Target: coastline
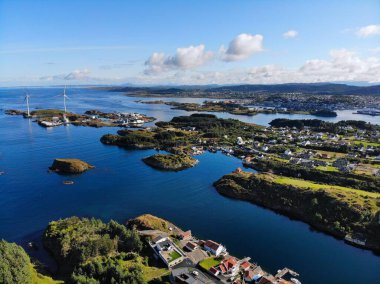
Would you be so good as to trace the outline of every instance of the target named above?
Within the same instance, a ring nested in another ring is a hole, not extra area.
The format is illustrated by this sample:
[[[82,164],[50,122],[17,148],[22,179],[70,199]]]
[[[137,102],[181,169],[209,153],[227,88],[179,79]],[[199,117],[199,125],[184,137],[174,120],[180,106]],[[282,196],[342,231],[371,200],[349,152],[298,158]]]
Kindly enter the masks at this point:
[[[244,187],[238,180],[239,179],[238,174],[229,174],[231,175],[226,175],[214,183],[214,186],[218,193],[226,197],[249,202],[277,213],[285,216],[289,218],[301,221],[307,224],[312,228],[316,229],[316,230],[332,236],[340,240],[344,240],[348,244],[357,247],[363,248],[371,251],[377,255],[380,255],[380,244],[376,244],[373,238],[363,244],[347,241],[347,234],[337,231],[332,226],[324,225],[311,218],[300,208],[279,204],[281,202],[273,203],[273,197],[272,202],[260,197],[260,194],[256,195],[249,189]],[[259,181],[261,189],[271,187],[271,185],[266,184],[265,181]],[[375,214],[375,218],[379,218],[379,211]],[[305,194],[310,194],[306,192]]]

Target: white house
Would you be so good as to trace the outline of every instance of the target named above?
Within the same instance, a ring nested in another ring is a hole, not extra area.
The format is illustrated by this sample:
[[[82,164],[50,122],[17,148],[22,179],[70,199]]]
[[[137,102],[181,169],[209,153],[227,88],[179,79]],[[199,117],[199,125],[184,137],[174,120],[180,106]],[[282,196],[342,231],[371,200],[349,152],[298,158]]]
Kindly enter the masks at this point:
[[[217,256],[218,256],[222,253],[226,251],[226,250],[222,245],[215,242],[211,240],[207,240],[204,245],[204,249]]]

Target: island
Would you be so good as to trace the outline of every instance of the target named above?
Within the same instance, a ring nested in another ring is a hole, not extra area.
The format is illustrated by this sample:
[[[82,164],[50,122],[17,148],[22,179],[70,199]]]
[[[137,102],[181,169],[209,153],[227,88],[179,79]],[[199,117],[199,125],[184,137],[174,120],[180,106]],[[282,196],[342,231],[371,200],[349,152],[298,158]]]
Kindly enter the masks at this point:
[[[267,172],[251,173],[238,170],[233,173],[224,176],[213,184],[219,193],[228,197],[245,200],[303,221],[320,230],[346,240],[352,244],[361,246],[376,251],[380,251],[380,194],[376,192],[370,192],[349,187],[325,184],[291,177],[282,176]]]
[[[56,172],[66,174],[79,174],[95,167],[79,159],[71,159],[57,158],[59,159],[55,159],[52,165],[49,169]]]
[[[242,115],[253,116],[259,114],[275,114],[279,113],[284,114],[298,114],[311,115],[323,117],[335,117],[338,115],[335,111],[323,109],[319,110],[299,109],[290,108],[268,107],[264,106],[260,107],[254,107],[249,105],[246,100],[231,100],[205,101],[201,104],[197,103],[183,103],[172,101],[155,100],[145,101],[140,100],[136,102],[147,104],[162,104],[172,106],[172,109],[177,109],[194,112],[225,112],[236,115]]]
[[[144,158],[143,157],[144,164],[145,163],[150,166],[158,169],[172,171],[180,171],[189,168],[194,167],[198,162],[199,161],[195,159],[188,155],[184,154],[154,154],[154,155]]]
[[[41,127],[54,127],[71,124],[76,126],[97,127],[141,127],[146,123],[154,121],[155,117],[149,117],[143,114],[135,113],[109,112],[105,112],[97,110],[88,110],[83,114],[79,114],[57,109],[44,109],[34,110],[29,113],[19,110],[10,109],[5,111],[5,114],[10,115],[21,115],[26,118],[33,118]]]
[[[214,151],[216,146],[223,145],[231,146],[235,144],[238,137],[241,139],[250,139],[253,132],[260,132],[264,127],[258,125],[246,123],[233,119],[223,119],[211,114],[191,114],[193,115],[174,117],[170,122],[157,122],[155,127],[132,131],[127,129],[119,130],[116,135],[112,134],[103,135],[100,139],[102,143],[109,145],[116,145],[122,147],[133,149],[161,149],[173,153],[184,153],[190,155],[194,155],[203,153],[204,148]]]

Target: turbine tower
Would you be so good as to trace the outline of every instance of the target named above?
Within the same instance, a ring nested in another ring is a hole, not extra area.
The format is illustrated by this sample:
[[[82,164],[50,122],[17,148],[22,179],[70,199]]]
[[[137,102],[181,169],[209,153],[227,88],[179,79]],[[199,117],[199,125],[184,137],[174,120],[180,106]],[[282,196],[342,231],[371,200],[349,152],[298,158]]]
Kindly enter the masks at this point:
[[[65,86],[63,94],[64,106],[64,111],[66,114],[67,110],[66,103],[66,99],[70,98],[66,95],[66,86]]]
[[[27,91],[24,99],[25,102],[26,100],[27,110],[27,117],[30,117],[30,113],[29,100],[30,96],[29,95]]]

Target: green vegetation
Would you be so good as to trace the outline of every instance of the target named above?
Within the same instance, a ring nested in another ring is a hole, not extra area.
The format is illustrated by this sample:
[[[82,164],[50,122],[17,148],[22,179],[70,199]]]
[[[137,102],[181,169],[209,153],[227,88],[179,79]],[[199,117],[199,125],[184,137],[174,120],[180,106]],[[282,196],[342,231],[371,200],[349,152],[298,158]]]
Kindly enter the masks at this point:
[[[169,257],[170,255],[170,262],[171,262],[181,257],[181,253],[180,255],[177,251],[173,250],[174,251],[170,252]]]
[[[77,267],[71,277],[72,283],[85,284],[89,283],[93,284],[110,283],[146,283],[142,266],[137,263],[133,265],[126,265],[126,261],[134,260],[139,255],[122,253],[116,256],[106,257],[99,257],[92,259],[86,263],[80,264],[78,268]]]
[[[190,156],[185,154],[156,154],[149,157],[144,158],[143,161],[147,164],[153,167],[166,170],[172,170],[177,171],[192,167],[196,165],[198,161]]]
[[[205,259],[200,262],[199,265],[199,266],[207,271],[212,267],[213,267],[221,263],[221,259],[217,257],[211,257],[206,259]]]
[[[189,116],[174,117],[170,122],[156,122],[157,128],[150,130],[139,130],[135,131],[127,130],[122,130],[118,131],[118,135],[107,134],[101,137],[101,142],[110,145],[115,145],[130,148],[139,149],[160,148],[174,153],[182,152],[189,153],[190,146],[203,146],[220,144],[227,145],[235,145],[237,137],[241,137],[244,139],[251,139],[253,131],[262,131],[263,127],[256,125],[242,122],[232,119],[222,119],[218,118],[214,115],[204,114],[193,114]],[[196,131],[186,131],[190,128],[194,128]]]
[[[32,283],[32,274],[33,269],[29,257],[23,249],[23,248],[19,246],[14,243],[9,243],[1,239],[0,244],[0,283],[10,284],[17,283]]]
[[[338,169],[336,167],[330,166],[317,166],[316,169],[319,170],[331,172],[338,172]]]
[[[118,131],[118,135],[107,134],[101,137],[101,142],[105,144],[121,146],[122,147],[137,149],[144,149],[159,148],[168,150],[189,145],[193,140],[193,133],[185,131],[170,129],[154,129],[153,131],[147,130],[138,130],[134,131],[128,130],[122,130]]]
[[[16,283],[25,284],[50,284],[61,283],[60,281],[58,282],[47,276],[38,273],[34,266],[31,262],[29,257],[26,253],[23,248],[14,243],[9,243],[3,240],[0,240],[0,283],[7,284],[12,284]]]
[[[375,125],[368,122],[362,121],[351,120],[341,121],[334,123],[320,120],[316,119],[308,119],[292,120],[283,118],[279,118],[271,121],[269,124],[274,127],[295,127],[299,129],[303,129],[305,127],[309,127],[314,129],[317,131],[324,131],[332,133],[339,133],[342,127],[351,127],[363,130],[376,130],[380,129],[380,126]]]
[[[320,183],[330,184],[339,186],[348,187],[374,192],[380,192],[380,179],[379,177],[349,173],[338,172],[335,167],[328,166],[328,167],[307,168],[297,165],[282,162],[278,159],[274,160],[265,159],[267,160],[255,160],[255,162],[249,165],[259,171],[266,172],[270,171],[276,174],[296,178],[300,178]]]
[[[244,172],[224,176],[214,184],[219,193],[230,197],[247,200],[285,214],[302,220],[322,230],[330,233],[338,237],[343,237],[347,234],[360,235],[367,240],[366,245],[369,249],[380,250],[380,224],[379,220],[380,208],[380,194],[346,187],[322,184],[300,179],[285,177],[267,173],[255,174]]]
[[[64,110],[52,109],[42,109],[38,110],[34,110],[29,113],[33,116],[39,117],[44,116],[63,116],[61,115],[65,114]],[[67,112],[67,114],[72,114],[69,112]]]
[[[86,171],[89,169],[91,169],[95,167],[85,162],[78,159],[55,159],[50,169],[51,170],[61,173],[72,174],[78,174]]]
[[[314,189],[318,190],[323,189],[340,190],[358,194],[364,196],[368,196],[378,198],[376,197],[380,197],[380,193],[375,193],[362,190],[359,190],[347,187],[338,186],[326,184],[321,184],[313,182],[306,180],[293,178],[285,177],[278,177],[272,181],[281,184],[293,185],[299,187],[305,188]]]
[[[104,270],[114,269],[118,270],[119,262],[112,259],[112,257],[123,257],[125,253],[134,252],[138,253],[143,249],[143,244],[136,230],[129,230],[124,226],[112,220],[106,224],[99,220],[74,217],[50,222],[44,234],[44,245],[52,254],[58,263],[61,275],[64,276],[70,275],[76,268],[85,267],[88,262],[98,261],[100,257],[110,258],[110,260],[104,259],[101,262]],[[104,273],[89,275],[89,277],[99,276],[101,280]],[[140,275],[136,272],[132,273],[139,280]],[[130,277],[129,269],[125,274]]]
[[[39,273],[38,272],[34,267],[33,265],[32,268],[32,284],[62,284],[65,282],[61,281],[53,280],[52,278]]]
[[[169,229],[171,226],[169,222],[169,221],[163,219],[149,214],[145,214],[129,220],[127,225],[130,229],[134,227],[138,230],[158,230],[163,232],[170,233]]]

